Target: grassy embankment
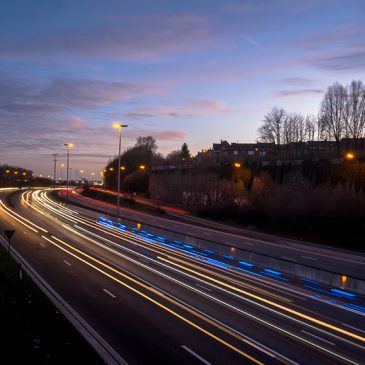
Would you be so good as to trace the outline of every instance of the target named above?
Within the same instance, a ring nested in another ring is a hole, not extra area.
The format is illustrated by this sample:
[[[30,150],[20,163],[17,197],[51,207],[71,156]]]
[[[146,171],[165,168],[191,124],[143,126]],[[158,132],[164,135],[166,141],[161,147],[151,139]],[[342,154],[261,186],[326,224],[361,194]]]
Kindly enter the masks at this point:
[[[20,267],[11,257],[8,263],[6,250],[0,244],[0,321],[1,325],[0,336],[0,364],[104,364],[98,355],[81,336],[25,273],[20,278]]]

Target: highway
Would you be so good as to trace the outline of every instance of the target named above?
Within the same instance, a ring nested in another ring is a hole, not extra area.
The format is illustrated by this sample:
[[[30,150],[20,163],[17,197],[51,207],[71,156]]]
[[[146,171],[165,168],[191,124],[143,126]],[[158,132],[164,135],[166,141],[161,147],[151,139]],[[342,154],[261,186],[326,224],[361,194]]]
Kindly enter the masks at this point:
[[[153,216],[134,210],[124,208],[121,214],[126,219],[130,219],[170,231],[174,234],[178,234],[208,242],[214,242],[228,248],[237,248],[261,255],[279,259],[291,263],[297,263],[324,270],[365,280],[365,257],[364,253],[354,253],[350,251],[328,247],[321,245],[284,238],[262,233],[240,229],[183,214],[179,215],[171,211],[167,211],[167,218],[176,218],[179,220]],[[116,207],[112,204],[82,196],[75,191],[68,197],[71,200],[86,207],[90,207],[116,215]]]
[[[14,193],[0,193],[1,229],[16,229],[12,246],[59,295],[120,357],[114,358],[116,363],[143,364],[149,363],[172,364],[363,364],[365,357],[365,298],[336,288],[327,288],[316,284],[300,285],[275,272],[256,267],[249,262],[232,263],[229,257],[223,257],[204,247],[197,248],[172,239],[173,231],[182,230],[203,236],[208,232],[216,240],[229,237],[232,242],[241,242],[237,236],[224,232],[219,234],[211,229],[136,213],[138,220],[168,229],[166,237],[131,229],[124,221],[102,216],[94,211],[70,205],[65,206],[53,200],[46,189]],[[336,265],[336,269],[347,273],[351,269],[361,270],[362,258],[348,253],[344,257],[335,251],[331,256],[320,258],[324,265]],[[303,255],[294,244],[291,251],[281,248],[284,255]],[[129,216],[132,212],[125,210],[123,214]],[[266,248],[276,243],[266,242]],[[260,246],[256,239],[254,244]]]

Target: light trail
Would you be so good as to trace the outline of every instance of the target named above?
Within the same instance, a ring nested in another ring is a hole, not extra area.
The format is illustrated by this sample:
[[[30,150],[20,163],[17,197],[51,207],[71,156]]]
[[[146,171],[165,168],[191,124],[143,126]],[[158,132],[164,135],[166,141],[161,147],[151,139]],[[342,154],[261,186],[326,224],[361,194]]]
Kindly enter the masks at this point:
[[[100,229],[92,220],[81,219],[80,221],[79,219],[79,223],[85,224],[95,229],[97,229],[102,232],[115,237],[116,238],[125,240],[125,237],[122,236],[118,230],[118,235],[112,234],[108,231],[104,229]],[[54,213],[59,214],[58,210],[63,209],[56,205],[57,209],[50,206],[50,204],[46,204],[48,209],[52,210]],[[147,249],[153,251],[150,246],[149,246],[144,243],[143,242],[143,246],[140,241],[137,244],[134,240],[130,243],[141,245],[140,247],[146,248]],[[177,256],[193,261],[194,260],[190,257],[186,257],[186,255],[181,253]],[[137,240],[139,239],[138,235],[137,237],[130,234],[129,239]],[[70,218],[66,213],[62,213],[62,216],[66,219],[70,220]],[[46,195],[44,192],[42,192],[43,198],[44,199],[50,200]],[[44,207],[44,202],[42,203],[39,199],[41,198],[37,197],[39,198],[37,199],[39,204]],[[354,363],[350,359],[342,358],[345,360]],[[163,248],[164,252],[169,252],[169,250],[165,248]],[[73,213],[70,213],[74,211],[69,210],[68,214]],[[175,255],[176,255],[176,252],[170,252]],[[161,251],[157,251],[157,253],[161,254]],[[322,331],[321,329],[315,328],[317,330]],[[293,318],[287,317],[291,320]],[[305,340],[303,341],[309,343],[307,342],[309,341]],[[335,356],[340,356],[337,354],[335,354]],[[150,260],[150,258],[146,257],[146,258]],[[323,350],[327,351],[329,350],[325,349]],[[92,224],[88,222],[90,222],[91,220]],[[173,258],[171,258],[175,260],[177,259]],[[169,265],[167,267],[170,269]],[[116,231],[115,229],[112,231]],[[331,334],[329,333],[329,335],[333,335]],[[221,271],[223,270],[218,269]],[[228,276],[227,279],[229,280]],[[219,299],[214,298],[217,300]],[[198,263],[201,264],[201,262]],[[39,194],[38,192],[37,195]],[[63,208],[66,209],[68,208]],[[80,218],[79,216],[78,219]],[[207,266],[209,265],[204,265]]]
[[[144,298],[178,318],[191,326],[195,328],[227,347],[258,365],[264,365],[264,363],[258,360],[234,346],[200,326],[159,302],[137,289],[136,289],[112,275],[101,269],[74,253],[54,242],[50,239],[44,236],[41,237],[52,244],[90,267],[123,286]],[[113,272],[144,288],[145,289],[156,294],[173,303],[172,299],[136,280],[108,265],[79,250],[54,236],[50,236],[67,247],[99,264]],[[194,313],[190,308],[184,308],[180,303],[176,302],[174,304],[179,307],[184,309],[194,315],[219,328],[220,326],[207,318],[205,318],[198,313]],[[220,328],[224,331],[228,333],[228,329]],[[231,333],[232,336],[237,337],[237,334]],[[247,342],[244,338],[240,340]],[[270,356],[274,357],[276,356],[272,355]]]
[[[364,342],[365,338],[361,336],[351,333],[338,327],[327,324],[325,322],[321,321],[302,313],[289,309],[288,310],[292,314],[296,314],[303,318],[319,324],[323,325],[328,328],[349,336]],[[85,224],[97,229],[103,232],[113,236],[117,238],[122,238],[120,232],[115,229],[112,231],[117,231],[118,235],[112,234],[109,232],[96,226],[94,222],[90,223],[86,222],[82,218],[80,222],[84,221],[84,225]],[[162,254],[157,249],[148,246],[144,243],[132,241],[134,242],[131,242],[158,254]],[[276,306],[281,309],[286,310],[287,308],[285,307],[260,297],[255,298],[261,300],[268,304]],[[159,248],[164,251],[171,252],[171,250],[165,248]],[[186,259],[187,257],[181,253],[177,256],[182,256]],[[226,280],[231,280],[227,276]],[[131,235],[133,239],[137,238]],[[172,252],[172,253],[176,255],[176,252]],[[193,260],[189,256],[188,259]],[[220,280],[216,282],[221,283]],[[213,273],[215,276],[215,272],[210,272]],[[180,259],[174,259],[178,261]],[[253,295],[255,294],[247,293]]]
[[[290,313],[314,323],[315,323],[332,330],[348,336],[358,340],[365,343],[365,337],[355,334],[338,327],[314,318],[307,315],[283,306],[279,304],[275,303],[251,293],[243,290],[210,277],[206,275],[182,266],[174,262],[168,260],[162,257],[157,257],[161,260],[167,262],[180,268],[217,283],[223,286],[246,295],[250,297],[263,302],[271,305],[282,310]],[[176,261],[182,261],[173,257],[168,257]]]
[[[247,312],[213,296],[197,289],[191,286],[163,273],[120,253],[89,238],[79,233],[78,234],[88,240],[119,256],[144,268],[177,284],[201,295],[209,299],[234,311],[250,318],[269,327],[295,339],[329,354],[352,364],[357,364],[357,363],[341,355],[319,345],[271,323]],[[354,343],[306,323],[270,309],[273,312],[308,327],[331,336],[339,340],[344,341],[354,346],[360,347],[358,344]],[[222,288],[221,288],[185,273],[177,269],[172,268],[175,271],[189,277],[195,281],[201,281],[227,293],[242,299],[241,297]],[[111,244],[118,246],[114,242],[95,234],[91,234]],[[124,249],[139,256],[146,257],[127,248]],[[148,260],[158,264],[159,262],[149,257]],[[243,334],[233,329],[232,330],[243,336]],[[171,269],[168,265],[162,264],[164,266]],[[254,304],[258,303],[251,302],[248,298],[247,300]],[[263,343],[259,345],[266,347]],[[270,349],[270,351],[275,352],[274,350]],[[278,354],[282,357],[284,355]],[[84,228],[83,231],[87,232]],[[77,229],[81,229],[79,226]],[[72,230],[70,227],[67,228]]]
[[[44,233],[48,233],[48,231],[26,219],[15,212],[5,205],[1,199],[0,200],[0,209],[7,214],[17,221],[22,224],[36,233],[38,233],[38,230],[40,230],[44,232]]]

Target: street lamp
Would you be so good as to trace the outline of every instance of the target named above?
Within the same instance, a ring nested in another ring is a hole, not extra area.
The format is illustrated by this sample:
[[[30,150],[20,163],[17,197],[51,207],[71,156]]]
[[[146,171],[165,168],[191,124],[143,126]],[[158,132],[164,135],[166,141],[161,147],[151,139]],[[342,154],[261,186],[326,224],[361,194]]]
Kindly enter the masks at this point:
[[[67,151],[67,167],[66,165],[67,173],[67,200],[69,197],[69,161],[70,149],[75,146],[74,145],[73,143],[67,143],[63,145],[66,147]]]
[[[63,177],[63,167],[66,165],[63,163],[60,164],[61,176],[61,183],[62,185]]]
[[[138,167],[142,170],[145,170],[146,168],[146,166],[142,164]]]
[[[53,159],[54,165],[54,190],[56,186],[56,164],[58,160],[57,159],[58,154],[53,154],[51,155],[55,158]]]
[[[117,199],[117,215],[119,219],[120,205],[120,181],[121,161],[121,144],[122,128],[128,127],[128,125],[118,124],[119,123],[115,123],[111,126],[118,129],[118,138],[119,142],[118,153],[118,172],[117,191],[118,192]]]
[[[235,168],[240,168],[241,167],[241,163],[237,162],[235,162],[234,165]]]
[[[345,158],[350,161],[355,160],[358,167],[358,160],[355,155],[355,154],[351,152],[347,152],[349,153],[346,153]]]

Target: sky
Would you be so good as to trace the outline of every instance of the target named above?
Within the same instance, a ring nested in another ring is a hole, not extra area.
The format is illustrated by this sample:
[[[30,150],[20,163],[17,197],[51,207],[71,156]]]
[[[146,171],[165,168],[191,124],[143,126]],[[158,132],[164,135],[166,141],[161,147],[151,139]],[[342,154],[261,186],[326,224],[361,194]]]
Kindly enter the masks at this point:
[[[178,149],[185,141],[194,153],[223,139],[232,142],[255,142],[264,116],[275,105],[289,111],[316,115],[326,89],[336,81],[347,84],[353,79],[365,81],[365,0],[260,0],[244,1],[190,0],[180,1],[76,0],[3,0],[0,4],[0,162],[29,168],[38,174],[53,174],[52,154],[58,153],[59,164],[66,160],[65,143],[75,143],[71,156],[71,166],[74,172],[85,170],[84,176],[99,172],[118,151],[117,130],[111,127],[112,123],[121,122],[129,126],[123,130],[122,149],[133,146],[137,137],[150,135],[155,138],[162,154]]]

